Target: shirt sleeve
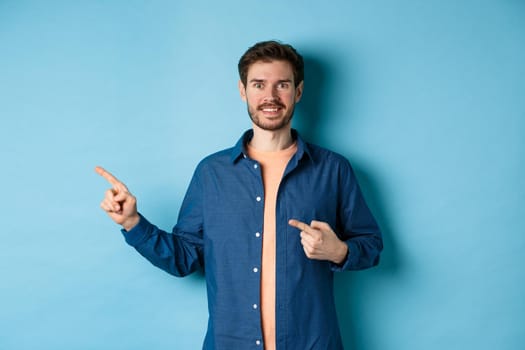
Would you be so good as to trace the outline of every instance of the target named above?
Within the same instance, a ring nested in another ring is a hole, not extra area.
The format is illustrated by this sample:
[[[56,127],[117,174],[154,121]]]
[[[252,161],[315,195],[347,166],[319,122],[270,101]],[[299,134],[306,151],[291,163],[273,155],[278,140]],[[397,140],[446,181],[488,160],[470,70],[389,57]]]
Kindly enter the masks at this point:
[[[350,163],[346,162],[341,166],[339,174],[340,194],[338,209],[338,218],[339,226],[336,231],[339,233],[340,237],[348,246],[348,253],[345,261],[339,265],[333,264],[331,268],[335,271],[354,270],[359,270],[369,268],[375,266],[379,263],[379,255],[383,248],[382,236],[378,225],[374,217],[366,203]]]
[[[193,272],[203,265],[202,203],[202,189],[197,171],[193,177],[182,204],[177,223],[171,233],[162,230],[148,221],[145,217],[140,214],[140,222],[130,231],[121,230],[127,243],[132,246],[144,257],[154,265],[175,276],[182,277]]]

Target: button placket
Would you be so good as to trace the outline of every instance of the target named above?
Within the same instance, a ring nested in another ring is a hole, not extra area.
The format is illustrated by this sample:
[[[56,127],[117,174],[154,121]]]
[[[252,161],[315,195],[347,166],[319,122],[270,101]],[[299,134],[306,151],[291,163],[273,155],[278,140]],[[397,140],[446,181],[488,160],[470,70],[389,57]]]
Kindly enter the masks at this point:
[[[254,172],[259,178],[261,177],[260,168],[260,164],[255,162],[251,165]],[[262,231],[256,231],[254,234],[256,240],[257,240],[256,244],[259,245],[261,244]],[[263,199],[262,195],[258,195],[256,191],[255,195],[255,199],[258,206],[263,203]],[[260,268],[255,263],[251,268],[253,274],[256,275],[260,272]],[[262,348],[262,338],[255,338],[255,344],[258,348]],[[251,307],[253,311],[259,313],[259,306],[257,303],[253,303]]]

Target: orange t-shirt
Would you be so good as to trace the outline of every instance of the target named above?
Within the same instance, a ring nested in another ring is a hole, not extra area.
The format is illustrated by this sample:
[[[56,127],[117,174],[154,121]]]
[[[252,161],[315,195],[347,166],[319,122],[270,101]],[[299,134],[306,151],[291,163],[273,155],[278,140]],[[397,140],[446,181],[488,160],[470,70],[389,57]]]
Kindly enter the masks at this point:
[[[261,167],[264,187],[264,209],[263,240],[261,270],[261,297],[260,304],[262,328],[265,347],[265,350],[273,350],[276,346],[275,317],[276,275],[276,208],[277,192],[286,167],[288,163],[297,150],[297,144],[295,143],[286,149],[278,151],[260,151],[248,145],[247,149],[249,157],[259,162]]]

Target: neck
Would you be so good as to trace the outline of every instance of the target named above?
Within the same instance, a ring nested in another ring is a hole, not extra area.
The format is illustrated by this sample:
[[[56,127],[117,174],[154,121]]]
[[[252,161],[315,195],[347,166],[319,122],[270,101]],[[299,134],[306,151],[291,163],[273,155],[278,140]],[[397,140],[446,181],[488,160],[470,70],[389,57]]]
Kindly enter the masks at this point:
[[[260,128],[253,124],[253,130],[254,132],[253,137],[250,142],[251,146],[260,151],[270,151],[268,152],[283,150],[291,146],[293,142],[290,126],[283,128],[279,130],[272,131],[264,130]]]

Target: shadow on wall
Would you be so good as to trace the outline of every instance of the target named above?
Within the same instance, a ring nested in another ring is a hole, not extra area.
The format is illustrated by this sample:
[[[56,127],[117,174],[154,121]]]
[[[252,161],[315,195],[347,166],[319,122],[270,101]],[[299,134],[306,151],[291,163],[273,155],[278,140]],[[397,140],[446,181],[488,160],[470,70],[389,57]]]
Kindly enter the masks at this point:
[[[399,276],[402,266],[400,252],[395,241],[395,235],[391,226],[387,211],[388,206],[381,194],[381,190],[373,175],[365,169],[363,165],[351,162],[366,200],[381,228],[383,236],[384,246],[379,266],[363,272],[349,272],[336,274],[335,283],[335,293],[340,326],[345,349],[360,350],[374,349],[374,339],[369,338],[374,335],[372,324],[367,324],[366,319],[380,320],[382,315],[368,315],[372,310],[363,309],[366,305],[370,305],[374,300],[366,300],[370,295],[371,290],[375,296],[386,278],[390,280]],[[300,118],[296,121],[302,134],[306,140],[323,146],[322,125],[330,124],[330,115],[322,114],[331,108],[327,108],[328,104],[337,103],[331,99],[330,94],[337,84],[334,80],[339,75],[335,70],[336,64],[331,65],[321,57],[313,55],[303,55],[305,62],[305,87],[302,100],[296,107]],[[344,85],[348,88],[348,93],[352,95],[352,81],[345,81]],[[355,116],[350,112],[347,117],[350,125]],[[351,136],[352,130],[347,131]],[[348,96],[351,101],[353,96]],[[363,312],[368,317],[363,317]]]
[[[300,130],[302,137],[307,141],[316,143],[319,139],[320,133],[319,127],[321,120],[320,120],[322,112],[321,108],[326,105],[324,98],[327,92],[322,89],[329,83],[325,79],[331,75],[326,71],[328,66],[321,61],[311,56],[303,55],[305,70],[305,78],[303,94],[301,100],[296,106],[298,117],[294,115],[294,122]]]

